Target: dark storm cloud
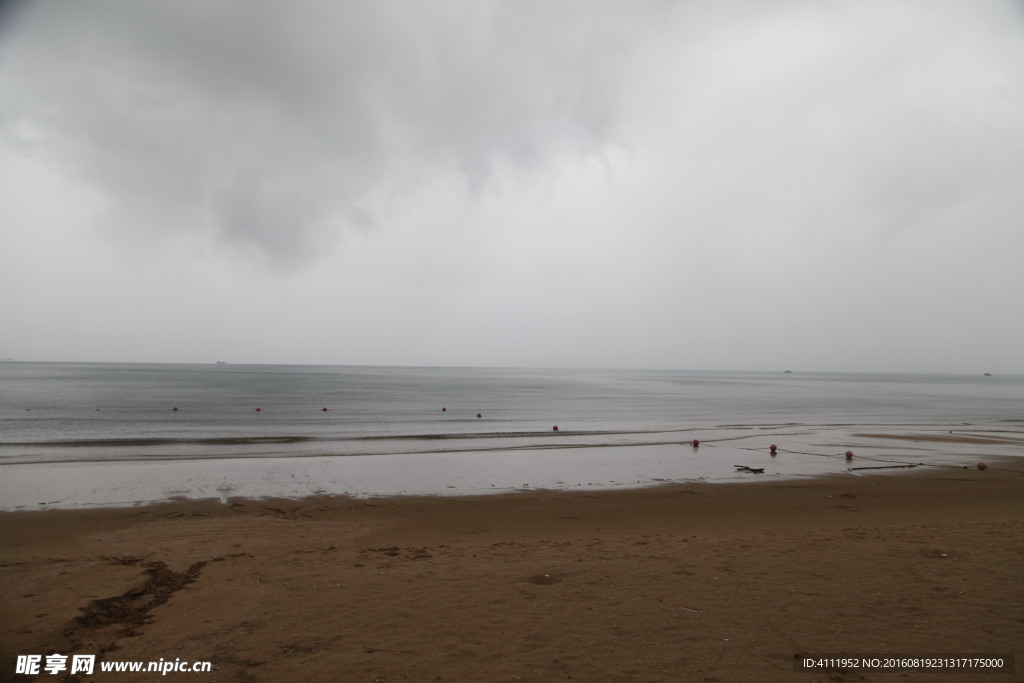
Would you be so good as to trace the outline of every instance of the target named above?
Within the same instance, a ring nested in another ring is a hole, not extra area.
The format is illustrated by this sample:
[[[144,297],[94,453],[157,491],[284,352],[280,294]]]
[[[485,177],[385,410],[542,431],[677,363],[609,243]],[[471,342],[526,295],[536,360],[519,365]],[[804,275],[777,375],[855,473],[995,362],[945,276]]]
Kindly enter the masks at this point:
[[[172,231],[209,230],[222,240],[258,250],[283,263],[301,261],[347,225],[374,223],[379,205],[435,172],[454,172],[470,189],[485,185],[497,163],[526,168],[544,164],[559,154],[580,155],[597,151],[612,138],[624,66],[638,39],[637,24],[657,27],[659,8],[586,3],[438,2],[178,2],[104,0],[86,3],[40,2],[25,8],[4,45],[4,88],[13,96],[4,116],[5,142],[66,166],[109,200],[111,221],[123,229]]]

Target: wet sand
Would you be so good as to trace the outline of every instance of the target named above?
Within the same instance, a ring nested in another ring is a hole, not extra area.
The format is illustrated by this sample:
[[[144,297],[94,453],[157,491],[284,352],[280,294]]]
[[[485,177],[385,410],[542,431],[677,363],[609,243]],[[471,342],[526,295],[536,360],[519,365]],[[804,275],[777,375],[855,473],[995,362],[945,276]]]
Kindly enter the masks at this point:
[[[1,680],[31,680],[12,673],[17,654],[99,654],[107,660],[211,660],[211,674],[170,674],[168,678],[213,681],[998,681],[1024,681],[1024,476],[1010,472],[921,468],[897,475],[843,475],[816,479],[739,484],[678,484],[639,490],[519,493],[473,497],[348,498],[172,503],[133,508],[0,513]],[[1016,674],[793,672],[795,653],[852,653],[1014,653]],[[156,680],[159,674],[94,676],[91,680]]]

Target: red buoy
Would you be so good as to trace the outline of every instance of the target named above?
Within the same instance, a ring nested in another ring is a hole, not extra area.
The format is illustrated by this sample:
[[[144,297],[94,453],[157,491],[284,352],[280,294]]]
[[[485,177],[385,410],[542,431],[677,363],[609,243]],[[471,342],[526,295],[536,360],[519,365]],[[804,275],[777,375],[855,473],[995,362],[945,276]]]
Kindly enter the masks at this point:
[[[978,462],[976,466],[978,470],[983,471],[987,469],[987,465],[983,462]]]
[[[846,450],[845,456],[847,460],[852,460],[853,456],[853,452],[848,450],[847,452]]]
[[[322,412],[328,412],[328,408],[327,407],[323,407],[322,410]]]
[[[442,412],[446,412],[446,407],[442,407]]]
[[[554,427],[553,425],[553,431],[555,431],[557,432],[559,428],[558,427],[556,424]]]
[[[477,418],[481,418],[483,416],[479,413],[477,413],[476,416]]]
[[[700,441],[697,439],[695,439],[691,442],[693,447],[695,448],[699,447]]]
[[[175,406],[172,410],[174,412],[178,412],[179,410],[179,408]]]
[[[255,408],[256,412],[261,412],[261,408],[259,407]]]
[[[771,444],[770,449],[770,454],[775,455],[777,450],[777,446],[775,444]]]

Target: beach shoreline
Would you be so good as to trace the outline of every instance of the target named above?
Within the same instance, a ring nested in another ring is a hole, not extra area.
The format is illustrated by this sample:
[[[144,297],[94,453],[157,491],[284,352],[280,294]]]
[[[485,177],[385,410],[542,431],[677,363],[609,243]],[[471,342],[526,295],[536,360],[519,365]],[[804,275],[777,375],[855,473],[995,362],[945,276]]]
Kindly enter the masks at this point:
[[[153,459],[146,457],[70,461],[0,463],[0,511],[60,508],[71,509],[128,507],[173,500],[294,498],[336,495],[369,498],[393,496],[502,494],[537,489],[588,491],[646,487],[698,481],[736,483],[762,479],[799,479],[863,471],[881,471],[924,466],[951,470],[976,466],[978,462],[1024,471],[1019,454],[1024,446],[1024,433],[1017,430],[936,426],[800,425],[782,431],[775,427],[730,427],[672,434],[677,440],[622,444],[609,437],[594,444],[570,432],[544,446],[537,444],[476,450],[470,448],[424,452],[387,452],[371,455],[224,457]],[[769,451],[777,443],[779,453]]]
[[[205,680],[459,680],[948,681],[951,673],[793,672],[793,656],[800,653],[1011,653],[1024,666],[1024,591],[1018,578],[1024,562],[1024,475],[1000,470],[918,468],[897,476],[863,474],[731,484],[691,482],[625,490],[512,492],[481,496],[324,497],[171,502],[135,507],[0,513],[2,603],[10,607],[1,638],[5,681],[18,654],[96,654],[103,660],[188,660],[213,662],[211,673],[190,675]],[[956,680],[1020,681],[1018,674],[956,673]]]

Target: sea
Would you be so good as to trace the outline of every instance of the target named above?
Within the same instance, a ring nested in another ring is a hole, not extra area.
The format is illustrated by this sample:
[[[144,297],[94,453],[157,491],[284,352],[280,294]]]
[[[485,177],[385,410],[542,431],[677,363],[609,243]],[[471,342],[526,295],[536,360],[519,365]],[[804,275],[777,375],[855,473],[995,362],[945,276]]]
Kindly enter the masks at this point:
[[[0,371],[0,510],[127,505],[165,500],[198,498],[479,494],[531,489],[613,488],[685,481],[736,481],[925,466],[973,466],[980,457],[1012,468],[1024,451],[1024,376],[489,368],[43,363],[3,362]]]

